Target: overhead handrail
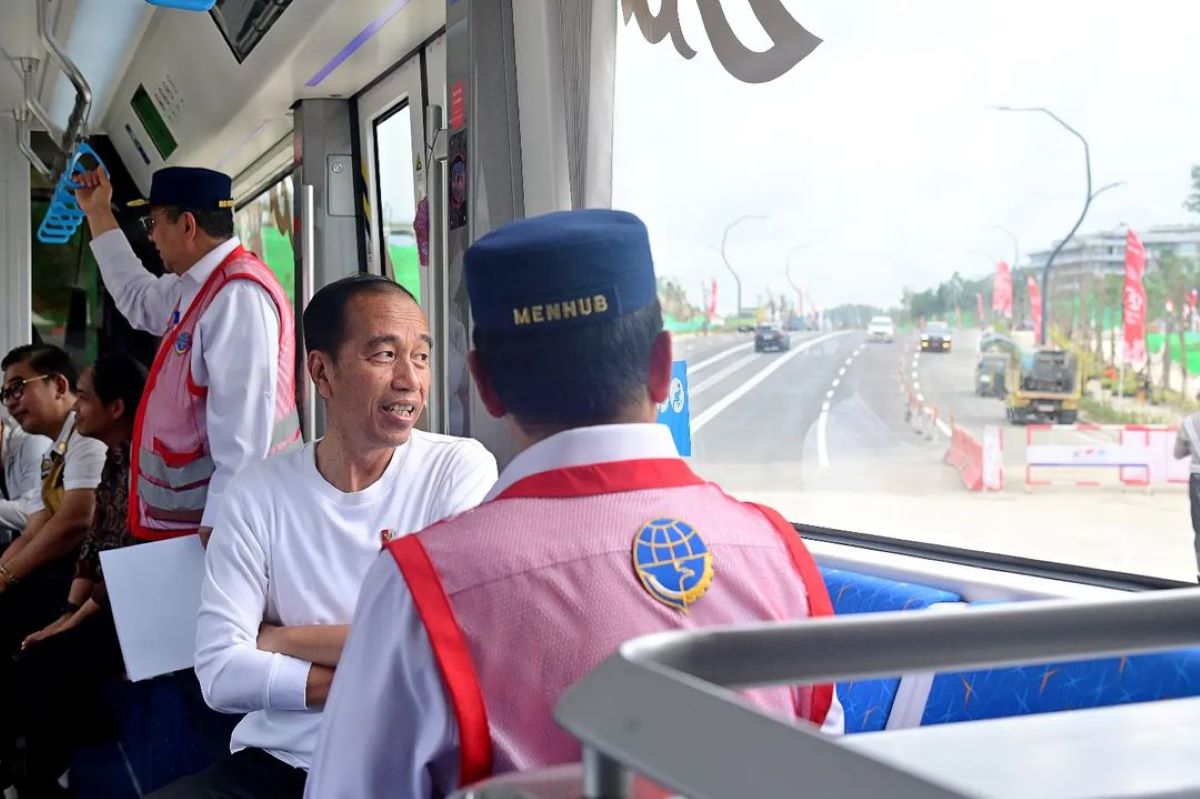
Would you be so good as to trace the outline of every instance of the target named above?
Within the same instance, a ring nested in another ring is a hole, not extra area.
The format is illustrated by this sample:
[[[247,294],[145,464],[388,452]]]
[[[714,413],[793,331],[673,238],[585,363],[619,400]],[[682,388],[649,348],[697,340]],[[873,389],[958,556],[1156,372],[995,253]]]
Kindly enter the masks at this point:
[[[36,84],[39,59],[33,58],[20,58],[18,61],[23,74],[24,105],[27,110],[49,135],[55,146],[61,154],[65,154],[61,148],[61,142],[65,136],[65,132],[60,130],[50,119],[48,113],[38,100],[38,93]]]
[[[22,109],[14,109],[13,113],[16,124],[15,131],[18,149],[38,172],[48,180],[52,179],[52,171],[30,146],[28,139],[27,112]]]
[[[989,606],[958,614],[877,613],[794,622],[655,634],[632,640],[567,692],[556,708],[557,721],[584,744],[585,797],[626,798],[633,771],[693,799],[744,794],[750,785],[755,795],[790,796],[800,784],[812,795],[886,795],[893,799],[962,795],[865,753],[838,746],[812,728],[769,717],[734,694],[734,689],[798,683],[821,683],[945,669],[966,669],[1155,651],[1200,643],[1200,589],[1181,589],[1099,601],[1048,601]]]
[[[92,100],[92,93],[89,85],[81,72],[66,54],[54,38],[49,21],[48,6],[49,0],[36,0],[39,36],[51,59],[62,71],[75,88],[76,97],[66,130],[63,135],[60,148],[64,155],[63,169],[66,169],[65,159],[73,152],[76,142],[83,138],[86,123]]]

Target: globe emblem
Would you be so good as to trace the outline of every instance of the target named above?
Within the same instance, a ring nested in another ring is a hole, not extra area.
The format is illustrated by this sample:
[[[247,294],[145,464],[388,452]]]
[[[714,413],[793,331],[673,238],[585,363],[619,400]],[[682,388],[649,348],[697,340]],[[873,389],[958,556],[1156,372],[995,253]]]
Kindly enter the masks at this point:
[[[675,413],[682,413],[685,402],[685,396],[682,382],[679,378],[675,378],[671,381],[669,402],[672,408]]]
[[[714,561],[711,553],[697,531],[685,521],[671,518],[660,518],[645,523],[634,537],[632,549],[633,565],[644,589],[656,600],[670,607],[684,612],[707,592],[714,575]]]

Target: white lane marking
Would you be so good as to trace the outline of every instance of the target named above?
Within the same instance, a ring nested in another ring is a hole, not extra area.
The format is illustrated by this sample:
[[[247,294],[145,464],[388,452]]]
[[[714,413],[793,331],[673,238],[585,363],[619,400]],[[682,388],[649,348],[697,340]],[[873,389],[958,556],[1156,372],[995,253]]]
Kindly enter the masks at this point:
[[[737,371],[747,364],[755,360],[764,357],[757,353],[752,353],[742,358],[691,388],[688,396],[693,397],[723,380],[731,374]],[[691,373],[689,369],[689,377]]]
[[[924,403],[924,399],[923,394],[919,393],[918,392],[917,397],[918,402]]]
[[[770,365],[756,373],[754,376],[693,419],[691,425],[691,432],[693,436],[707,424],[751,391],[794,358],[816,345],[845,334],[839,332],[825,335],[805,341],[772,361]]]
[[[920,387],[920,382],[918,381],[914,381],[913,385],[913,389],[919,391]]]
[[[838,377],[833,380],[831,388],[827,393],[827,399],[822,405],[817,424],[817,444],[818,464],[819,468],[827,468],[831,465],[828,448],[828,436],[827,432],[829,415],[831,408],[831,401],[843,377],[855,359],[864,349],[865,344],[861,344],[847,359],[843,367],[839,369]]]
[[[701,371],[735,353],[747,350],[753,347],[753,342],[748,342],[743,344],[737,345],[708,358],[694,365],[689,365],[688,370],[689,379]]]
[[[820,468],[828,468],[830,464],[827,439],[828,409],[823,409],[818,418],[817,431],[817,440],[818,464]]]
[[[911,374],[911,376],[913,380],[917,380],[918,378],[918,370],[914,369]]]
[[[939,418],[937,421],[937,427],[942,433],[948,437],[952,436],[953,432],[952,429],[946,422]]]

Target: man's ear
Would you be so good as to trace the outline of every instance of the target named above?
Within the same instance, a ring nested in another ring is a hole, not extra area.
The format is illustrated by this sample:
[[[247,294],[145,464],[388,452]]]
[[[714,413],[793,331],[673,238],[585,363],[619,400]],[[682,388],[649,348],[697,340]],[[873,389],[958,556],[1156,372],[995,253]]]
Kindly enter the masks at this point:
[[[651,350],[647,386],[649,397],[656,404],[660,404],[669,398],[672,373],[673,357],[671,335],[666,331],[661,331],[653,342]]]
[[[468,354],[468,366],[474,380],[482,402],[489,415],[498,419],[504,417],[506,413],[503,403],[495,391],[490,379],[478,358],[477,351],[471,350]]]
[[[308,352],[306,358],[309,375],[315,385],[320,396],[328,401],[332,395],[332,363],[328,355],[320,350]]]

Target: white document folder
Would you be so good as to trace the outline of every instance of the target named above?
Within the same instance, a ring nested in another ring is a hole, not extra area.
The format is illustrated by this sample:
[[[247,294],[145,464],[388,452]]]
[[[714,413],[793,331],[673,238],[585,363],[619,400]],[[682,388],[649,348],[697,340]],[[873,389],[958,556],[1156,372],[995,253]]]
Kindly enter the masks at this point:
[[[197,614],[204,571],[205,551],[197,535],[188,536],[108,550],[99,554],[128,678],[132,681],[139,681],[193,667],[194,660]]]

